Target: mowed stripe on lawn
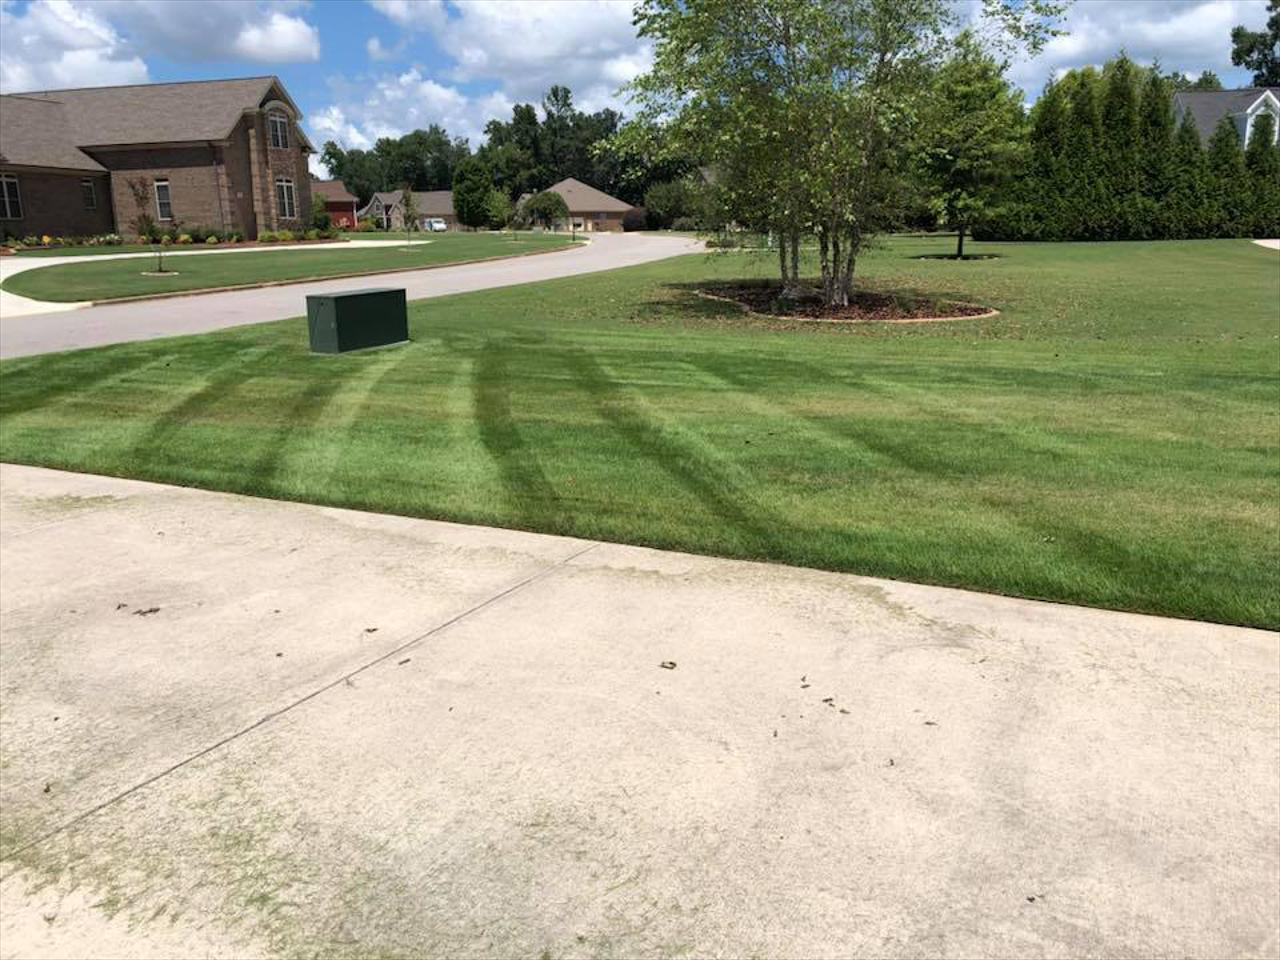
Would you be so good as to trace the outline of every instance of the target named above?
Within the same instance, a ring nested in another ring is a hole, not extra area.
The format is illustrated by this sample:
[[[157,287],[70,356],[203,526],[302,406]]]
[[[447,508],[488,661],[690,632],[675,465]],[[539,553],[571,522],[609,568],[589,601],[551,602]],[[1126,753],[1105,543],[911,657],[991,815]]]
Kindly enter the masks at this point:
[[[287,321],[186,338],[0,363],[0,456],[7,460],[197,485],[239,492],[837,569],[1066,601],[1272,627],[1280,622],[1280,320],[1280,276],[1273,253],[1241,241],[985,246],[1003,259],[960,264],[910,259],[947,242],[899,239],[865,257],[859,274],[868,285],[990,303],[1000,317],[924,327],[787,328],[696,297],[700,281],[771,273],[768,255],[693,256],[615,272],[419,302],[411,306],[412,344],[389,351],[336,357],[311,357],[302,320]]]

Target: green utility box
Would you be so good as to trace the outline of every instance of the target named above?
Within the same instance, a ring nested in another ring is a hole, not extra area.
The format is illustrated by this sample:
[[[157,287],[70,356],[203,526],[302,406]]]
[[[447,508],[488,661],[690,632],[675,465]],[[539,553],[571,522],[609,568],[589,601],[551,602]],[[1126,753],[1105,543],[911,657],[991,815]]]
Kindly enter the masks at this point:
[[[321,353],[338,353],[408,341],[406,294],[404,288],[372,288],[306,296],[311,351]]]

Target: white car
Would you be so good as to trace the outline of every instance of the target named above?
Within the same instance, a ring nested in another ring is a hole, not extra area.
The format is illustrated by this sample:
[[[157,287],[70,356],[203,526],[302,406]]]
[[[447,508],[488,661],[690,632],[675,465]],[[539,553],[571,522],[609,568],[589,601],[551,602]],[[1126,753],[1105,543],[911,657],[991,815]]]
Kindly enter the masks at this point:
[[[429,232],[434,232],[447,231],[448,227],[445,221],[441,218],[428,218],[425,223],[425,229]]]

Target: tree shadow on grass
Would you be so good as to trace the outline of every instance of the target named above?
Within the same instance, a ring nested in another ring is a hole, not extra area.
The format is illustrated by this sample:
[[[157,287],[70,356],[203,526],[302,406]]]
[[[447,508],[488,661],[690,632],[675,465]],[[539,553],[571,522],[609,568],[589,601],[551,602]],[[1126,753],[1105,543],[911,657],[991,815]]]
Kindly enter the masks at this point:
[[[95,388],[108,381],[154,362],[154,355],[118,350],[105,357],[97,351],[85,351],[83,355],[73,354],[62,359],[57,375],[52,375],[47,366],[37,359],[33,360],[30,368],[5,373],[0,382],[0,420],[56,403],[67,398],[91,398]]]
[[[226,402],[235,389],[258,375],[257,365],[267,351],[264,347],[240,352],[214,367],[204,386],[168,408],[130,449],[122,460],[152,467],[163,465],[170,445],[183,431],[202,416]]]
[[[472,384],[474,409],[482,444],[496,465],[511,504],[522,522],[545,529],[565,530],[565,515],[558,495],[538,462],[537,455],[524,440],[512,405],[509,346],[501,340],[490,339],[480,348],[474,367]]]
[[[592,354],[574,350],[565,357],[575,376],[575,381],[590,397],[600,418],[612,426],[627,443],[696,497],[707,512],[743,537],[743,544],[752,555],[780,559],[786,558],[786,533],[782,521],[759,510],[748,510],[744,505],[751,501],[725,473],[707,462],[696,449],[665,432],[659,424],[646,417],[627,396],[625,390],[609,376]]]

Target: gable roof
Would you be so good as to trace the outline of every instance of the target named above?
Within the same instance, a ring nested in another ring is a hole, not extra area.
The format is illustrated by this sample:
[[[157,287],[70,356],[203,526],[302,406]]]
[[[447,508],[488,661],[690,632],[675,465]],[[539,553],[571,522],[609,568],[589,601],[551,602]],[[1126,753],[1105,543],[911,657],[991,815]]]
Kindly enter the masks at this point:
[[[567,178],[546,189],[562,196],[570,213],[623,212],[630,210],[632,206],[574,178]]]
[[[65,105],[67,121],[77,146],[86,147],[218,140],[227,139],[244,111],[257,109],[268,99],[280,99],[301,116],[276,76],[246,78],[24,92],[23,97],[56,101]],[[302,136],[303,145],[310,149],[312,145]]]
[[[439,190],[437,191],[412,191],[415,206],[419,216],[434,217],[455,216],[451,190]],[[375,192],[369,204],[358,214],[363,216],[373,204],[375,199],[383,206],[391,210],[400,209],[402,198],[402,191],[389,191]]]
[[[1189,113],[1202,139],[1208,141],[1222,118],[1245,113],[1269,92],[1280,102],[1280,88],[1268,88],[1264,87],[1217,91],[1182,91],[1174,94],[1173,103],[1179,116]]]
[[[104,172],[104,168],[77,147],[71,135],[64,105],[59,102],[15,95],[0,96],[0,163],[16,165],[96,172]]]
[[[327,201],[353,203],[358,199],[348,191],[341,180],[313,180],[311,184],[312,194],[320,196]]]

